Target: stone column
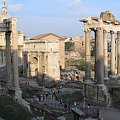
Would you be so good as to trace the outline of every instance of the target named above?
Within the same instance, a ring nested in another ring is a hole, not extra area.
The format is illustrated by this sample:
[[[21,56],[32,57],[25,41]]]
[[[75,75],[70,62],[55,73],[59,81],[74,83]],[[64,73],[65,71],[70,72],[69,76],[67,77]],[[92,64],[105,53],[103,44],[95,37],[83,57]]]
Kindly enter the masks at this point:
[[[86,55],[85,53],[86,61],[85,74],[85,78],[86,82],[90,80],[91,80],[91,69],[90,67],[91,63],[90,65],[91,61],[91,48],[90,41],[91,43],[90,38],[90,34],[91,30],[90,29],[86,29],[85,32],[85,47]]]
[[[27,75],[27,66],[28,68],[27,61],[27,53],[23,53],[23,74],[25,78]]]
[[[18,75],[19,77],[18,72],[18,48],[17,37],[17,33],[15,29],[13,29],[12,32],[12,45],[13,59],[13,74],[14,78],[12,79],[14,79],[14,83],[15,87],[19,87],[19,82]],[[15,24],[16,25],[16,19],[13,23]],[[15,23],[14,23],[14,22],[15,22]]]
[[[117,73],[119,77],[120,75],[120,31],[118,31],[117,34]]]
[[[30,77],[30,53],[28,53],[27,56],[27,76]]]
[[[2,63],[5,64],[6,63],[4,53],[5,55],[5,51],[3,49],[2,54]]]
[[[107,79],[108,79],[108,48],[107,43],[108,45],[107,40],[107,31],[105,30],[104,29],[103,33],[104,47],[104,78]]]
[[[2,64],[2,50],[0,48],[0,64]]]
[[[111,75],[113,75],[114,77],[115,73],[115,35],[114,31],[111,31],[111,60],[110,69]]]
[[[38,75],[41,75],[42,66],[41,61],[41,53],[39,53],[38,56]]]
[[[2,64],[5,64],[4,61],[5,63],[4,58],[4,50],[2,50]]]
[[[104,50],[103,41],[103,29],[100,27],[99,26],[96,30],[96,57],[95,55],[96,59],[96,72],[97,84],[104,84],[104,53],[103,48]]]
[[[6,32],[5,36],[6,40],[6,68],[7,72],[6,70],[7,76],[7,84],[8,86],[12,86],[12,79],[11,66],[11,48],[10,44],[11,32],[9,31],[10,32]]]
[[[97,34],[96,36],[96,29],[94,29],[95,42],[95,47],[94,45],[95,49],[94,53],[95,57],[94,70],[94,79],[97,80],[96,74],[97,70],[96,61],[96,52],[97,54],[96,49],[97,42],[96,38]]]

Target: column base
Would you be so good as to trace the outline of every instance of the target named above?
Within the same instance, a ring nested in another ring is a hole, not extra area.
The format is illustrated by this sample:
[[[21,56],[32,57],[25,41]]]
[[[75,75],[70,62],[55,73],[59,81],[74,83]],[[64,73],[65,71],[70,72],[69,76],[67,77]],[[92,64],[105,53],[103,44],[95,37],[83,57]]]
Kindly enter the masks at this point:
[[[109,79],[116,80],[118,79],[118,76],[116,75],[110,75]]]
[[[106,92],[107,88],[106,85],[102,84],[98,84],[96,85],[102,89],[100,90],[105,90]]]
[[[120,80],[120,75],[116,75],[118,76],[118,80]]]
[[[83,83],[89,84],[93,84],[94,82],[90,80],[85,80],[85,82]]]
[[[106,81],[110,79],[107,77],[105,77],[104,80],[106,80]]]

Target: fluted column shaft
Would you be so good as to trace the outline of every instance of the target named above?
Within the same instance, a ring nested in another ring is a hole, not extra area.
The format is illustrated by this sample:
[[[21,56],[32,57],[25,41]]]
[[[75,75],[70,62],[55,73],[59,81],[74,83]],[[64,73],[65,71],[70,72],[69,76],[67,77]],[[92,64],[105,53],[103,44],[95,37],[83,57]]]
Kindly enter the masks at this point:
[[[111,62],[110,69],[111,75],[115,75],[115,35],[114,31],[111,31]]]
[[[8,86],[12,86],[13,82],[12,84],[12,79],[11,66],[11,48],[10,44],[11,32],[9,31],[10,32],[6,32],[5,36],[6,40],[6,63],[7,77],[7,82]]]
[[[117,73],[119,77],[120,75],[120,31],[118,31],[117,34],[117,40],[118,38],[117,43]]]
[[[104,84],[104,52],[103,48],[104,50],[103,41],[103,29],[99,27],[96,29],[96,57],[95,55],[96,59],[96,72],[97,84]]]
[[[107,39],[107,31],[104,30],[103,33],[104,47],[104,78],[108,78],[108,52]]]
[[[85,80],[91,80],[91,70],[90,66],[91,58],[91,51],[90,38],[90,31],[91,33],[90,29],[86,29],[88,30],[85,30],[85,45],[86,55],[85,53],[86,61],[85,74]]]

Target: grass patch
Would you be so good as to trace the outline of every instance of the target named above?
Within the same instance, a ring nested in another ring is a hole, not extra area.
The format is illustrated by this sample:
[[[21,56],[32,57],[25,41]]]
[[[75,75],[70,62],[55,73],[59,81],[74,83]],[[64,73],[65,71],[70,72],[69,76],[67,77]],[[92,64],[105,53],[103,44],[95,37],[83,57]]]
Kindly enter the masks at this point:
[[[23,90],[22,93],[22,98],[24,99],[33,97],[34,94],[33,91],[29,90]]]
[[[28,117],[29,119],[32,115],[29,111],[25,110],[25,108],[21,106],[16,102],[12,99],[8,97],[2,96],[0,96],[0,115],[3,119],[8,120],[28,120]]]

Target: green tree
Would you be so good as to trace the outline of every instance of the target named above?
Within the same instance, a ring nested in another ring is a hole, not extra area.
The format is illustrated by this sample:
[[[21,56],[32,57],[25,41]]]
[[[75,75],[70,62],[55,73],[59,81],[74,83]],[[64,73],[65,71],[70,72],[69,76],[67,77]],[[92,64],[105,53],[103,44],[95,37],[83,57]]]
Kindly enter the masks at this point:
[[[94,64],[91,64],[91,70],[94,71]]]
[[[81,60],[80,58],[78,69],[83,70],[81,71],[85,71],[85,59],[83,57]],[[90,64],[92,65],[90,66],[92,71],[94,71],[94,64]]]
[[[70,41],[66,42],[65,43],[65,50],[68,51],[72,51],[74,48],[74,43]]]
[[[83,57],[81,60],[80,58],[79,65],[79,69],[83,71],[85,71],[85,59]]]

